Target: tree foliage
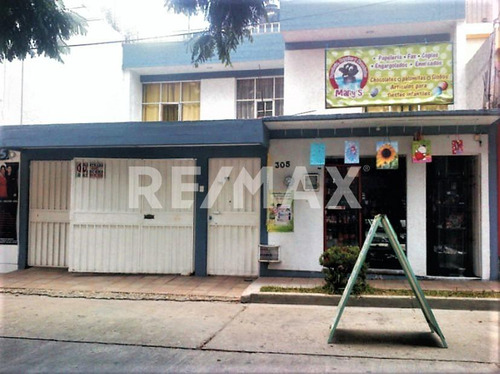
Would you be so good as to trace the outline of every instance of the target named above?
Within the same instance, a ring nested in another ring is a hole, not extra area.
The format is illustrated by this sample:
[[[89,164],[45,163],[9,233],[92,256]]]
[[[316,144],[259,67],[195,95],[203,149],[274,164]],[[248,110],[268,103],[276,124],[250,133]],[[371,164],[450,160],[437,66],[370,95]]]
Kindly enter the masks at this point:
[[[245,40],[253,41],[249,28],[258,24],[262,19],[266,19],[266,13],[264,1],[260,0],[166,0],[166,5],[168,9],[173,10],[177,13],[182,13],[188,15],[193,15],[202,12],[209,24],[208,28],[203,31],[195,40],[192,47],[192,61],[196,66],[212,58],[216,53],[219,60],[226,65],[231,65],[230,53],[235,51],[240,44]]]
[[[25,59],[28,55],[32,57],[44,55],[62,62],[61,54],[65,53],[65,41],[75,34],[84,34],[86,23],[82,17],[66,9],[62,1],[56,0],[0,0],[0,62],[6,60],[11,61],[15,59]]]

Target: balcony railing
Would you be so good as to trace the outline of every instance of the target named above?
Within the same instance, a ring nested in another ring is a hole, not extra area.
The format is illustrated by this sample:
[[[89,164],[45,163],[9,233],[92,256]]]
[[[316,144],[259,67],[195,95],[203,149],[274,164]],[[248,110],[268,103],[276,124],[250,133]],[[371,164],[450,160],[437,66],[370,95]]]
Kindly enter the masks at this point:
[[[280,31],[280,23],[278,22],[274,22],[270,23],[263,23],[251,28],[252,35],[253,34],[274,33],[279,33]]]

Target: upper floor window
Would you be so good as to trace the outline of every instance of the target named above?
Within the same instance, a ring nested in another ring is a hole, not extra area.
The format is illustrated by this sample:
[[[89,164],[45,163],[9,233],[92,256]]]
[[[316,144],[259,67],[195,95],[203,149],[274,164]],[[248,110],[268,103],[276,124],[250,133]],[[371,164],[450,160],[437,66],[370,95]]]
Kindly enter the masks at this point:
[[[283,90],[284,86],[283,81],[283,77],[272,77],[268,78],[261,78],[241,79],[237,80],[237,119],[248,119],[272,116],[278,116],[283,114]]]
[[[200,119],[200,82],[174,82],[172,83],[163,83],[143,84],[143,91],[142,117],[143,121],[191,121]]]

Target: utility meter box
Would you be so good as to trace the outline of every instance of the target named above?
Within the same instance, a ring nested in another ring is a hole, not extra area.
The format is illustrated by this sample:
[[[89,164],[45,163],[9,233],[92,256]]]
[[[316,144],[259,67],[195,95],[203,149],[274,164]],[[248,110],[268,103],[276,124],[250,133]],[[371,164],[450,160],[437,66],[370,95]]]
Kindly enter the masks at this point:
[[[263,262],[274,263],[279,262],[281,261],[280,256],[280,246],[278,245],[260,244],[259,247],[259,262]]]

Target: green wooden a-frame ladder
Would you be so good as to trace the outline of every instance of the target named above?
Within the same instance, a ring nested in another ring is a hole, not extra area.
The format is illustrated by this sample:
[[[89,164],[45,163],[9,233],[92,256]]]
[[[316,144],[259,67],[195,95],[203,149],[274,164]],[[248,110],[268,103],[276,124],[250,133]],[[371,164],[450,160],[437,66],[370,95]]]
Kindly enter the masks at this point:
[[[329,336],[328,343],[332,343],[335,332],[349,297],[358,277],[361,268],[365,261],[368,252],[378,228],[382,225],[385,231],[408,280],[411,287],[419,303],[421,309],[432,333],[436,332],[440,338],[444,348],[448,347],[444,336],[435,318],[433,313],[426,300],[423,292],[404,253],[398,240],[395,232],[389,221],[385,215],[380,214],[375,217],[373,221],[360,253],[338,305]]]

